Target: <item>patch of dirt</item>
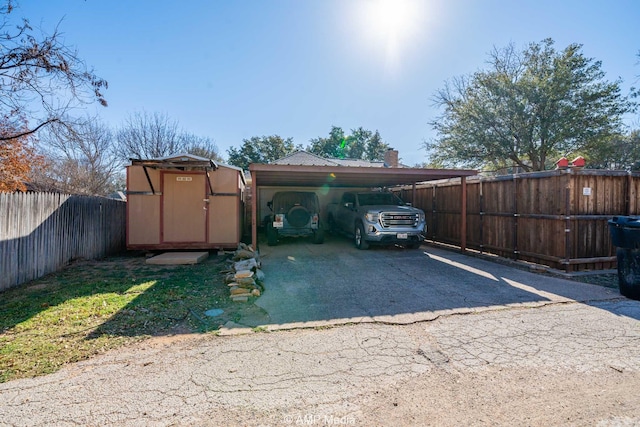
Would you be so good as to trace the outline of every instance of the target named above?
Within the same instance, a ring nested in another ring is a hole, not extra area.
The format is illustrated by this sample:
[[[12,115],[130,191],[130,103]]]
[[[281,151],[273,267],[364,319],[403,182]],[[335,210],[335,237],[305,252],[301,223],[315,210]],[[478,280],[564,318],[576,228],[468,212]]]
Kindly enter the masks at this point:
[[[473,425],[522,425],[537,426],[560,425],[577,425],[628,426],[635,425],[640,415],[640,396],[637,392],[640,382],[640,375],[636,372],[605,371],[585,373],[514,369],[488,368],[475,371],[450,372],[438,371],[408,381],[393,388],[374,392],[370,400],[364,403],[362,414],[357,419],[358,425],[391,425],[400,426],[427,425],[450,426]]]

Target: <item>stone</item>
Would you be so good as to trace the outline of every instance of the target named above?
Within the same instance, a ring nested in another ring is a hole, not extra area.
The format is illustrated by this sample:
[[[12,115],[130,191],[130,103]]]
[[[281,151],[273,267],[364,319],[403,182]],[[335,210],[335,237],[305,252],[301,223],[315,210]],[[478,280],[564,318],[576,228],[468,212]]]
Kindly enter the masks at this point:
[[[249,282],[245,283],[236,283],[236,285],[237,287],[251,290],[257,288],[257,285],[253,282]]]
[[[250,278],[236,278],[235,282],[239,285],[238,286],[248,285],[255,286],[255,281],[253,278],[249,277]]]
[[[230,288],[230,294],[233,295],[245,294],[247,293],[247,289],[238,287],[234,287]]]
[[[260,290],[256,289],[254,289],[251,291],[251,295],[254,296],[259,297],[261,294]]]
[[[258,266],[257,262],[255,258],[250,258],[252,259],[248,259],[234,263],[234,267],[235,271],[253,270],[257,268]]]
[[[244,292],[242,293],[235,294],[230,296],[232,299],[236,297],[250,297],[252,294],[245,289],[244,288]]]
[[[241,271],[237,271],[234,276],[234,279],[251,278],[252,278],[254,274],[253,271],[249,270],[239,270]]]
[[[232,258],[236,261],[250,259],[254,258],[255,254],[254,252],[247,250],[237,250]]]
[[[246,244],[242,242],[239,242],[237,249],[238,251],[243,250],[248,250],[253,251],[252,247],[251,246]]]
[[[248,300],[248,296],[233,296],[231,299],[235,302],[247,302]]]

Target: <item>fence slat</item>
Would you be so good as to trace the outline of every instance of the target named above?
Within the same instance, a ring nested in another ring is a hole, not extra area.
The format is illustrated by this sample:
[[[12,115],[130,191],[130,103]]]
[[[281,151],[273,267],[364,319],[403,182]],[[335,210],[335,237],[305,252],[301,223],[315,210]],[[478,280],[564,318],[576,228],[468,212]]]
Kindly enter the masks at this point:
[[[615,267],[615,250],[610,239],[607,220],[618,215],[640,215],[640,174],[617,171],[571,169],[518,174],[511,176],[467,178],[467,248],[568,270],[603,269]],[[428,238],[437,242],[460,245],[460,179],[453,179],[416,185],[415,196],[412,186],[395,189],[403,199],[424,210],[427,216]]]
[[[16,286],[55,271],[76,258],[94,259],[125,250],[126,202],[98,197],[78,196],[50,193],[0,193],[0,291]]]

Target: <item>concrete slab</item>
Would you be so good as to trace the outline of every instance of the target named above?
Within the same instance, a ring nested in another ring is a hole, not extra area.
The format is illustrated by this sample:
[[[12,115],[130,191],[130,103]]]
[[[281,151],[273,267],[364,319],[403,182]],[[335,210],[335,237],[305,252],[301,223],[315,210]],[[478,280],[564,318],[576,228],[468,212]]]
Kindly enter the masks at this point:
[[[146,260],[146,264],[165,265],[196,264],[199,263],[208,257],[208,252],[167,252],[148,259]]]

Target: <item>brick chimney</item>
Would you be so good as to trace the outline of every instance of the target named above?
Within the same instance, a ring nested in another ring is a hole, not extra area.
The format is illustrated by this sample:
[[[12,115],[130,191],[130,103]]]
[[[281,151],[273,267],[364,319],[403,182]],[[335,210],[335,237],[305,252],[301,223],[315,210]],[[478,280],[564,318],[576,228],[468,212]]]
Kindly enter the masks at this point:
[[[398,151],[392,148],[389,148],[384,154],[384,166],[387,167],[397,168],[398,166]]]

